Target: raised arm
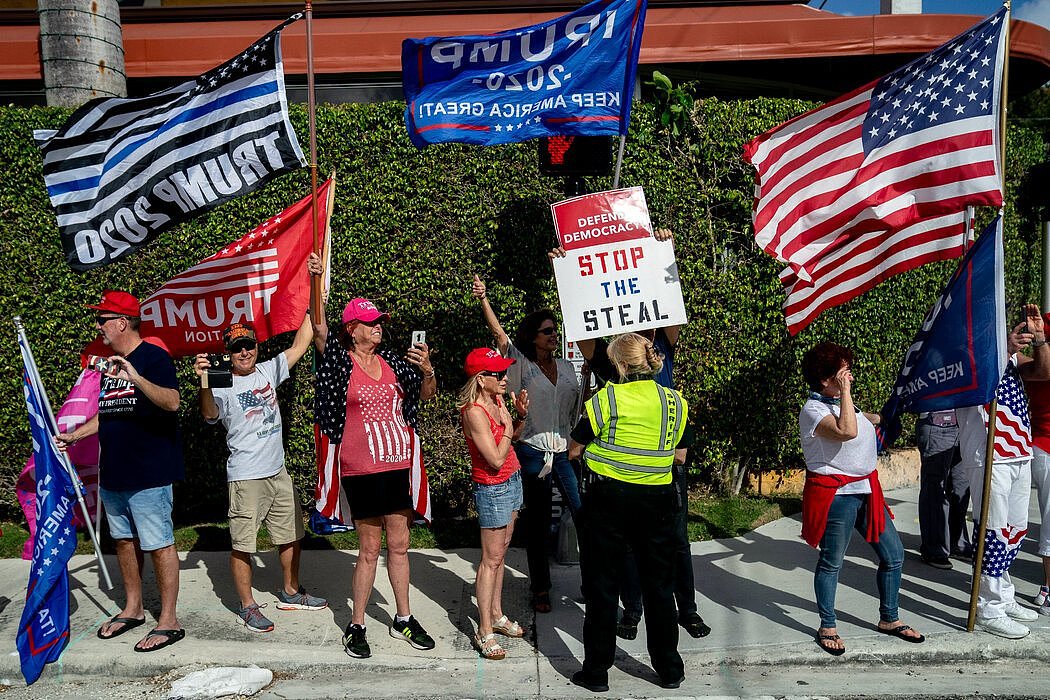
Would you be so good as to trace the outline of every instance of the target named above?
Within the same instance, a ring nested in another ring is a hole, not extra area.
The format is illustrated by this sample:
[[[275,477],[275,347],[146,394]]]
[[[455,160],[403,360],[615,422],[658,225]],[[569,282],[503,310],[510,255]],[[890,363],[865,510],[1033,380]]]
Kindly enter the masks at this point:
[[[200,387],[199,392],[199,406],[203,418],[210,423],[216,420],[219,415],[219,410],[214,398],[211,388]],[[194,370],[200,380],[211,365],[206,353],[201,353],[196,356],[194,364]]]
[[[825,416],[818,424],[815,430],[816,434],[827,439],[843,442],[856,438],[858,433],[858,427],[855,408],[851,395],[851,383],[853,379],[850,370],[846,367],[842,367],[836,374],[832,381],[838,384],[840,392],[840,413],[838,417],[831,415]]]
[[[309,348],[314,336],[314,327],[308,312],[300,327],[297,331],[292,344],[284,353],[289,370],[300,360]]]
[[[322,294],[321,307],[311,320],[314,345],[318,352],[323,353],[325,348],[328,332],[328,328],[325,315],[326,307],[325,295]],[[320,276],[323,271],[320,258],[316,253],[311,253],[308,258],[307,265],[309,271],[311,275]]]
[[[1026,322],[1028,333],[1031,337],[1032,357],[1023,356],[1019,359],[1018,372],[1026,380],[1042,381],[1050,380],[1050,347],[1047,343],[1045,332],[1045,324],[1039,306],[1029,303],[1026,307]]]
[[[503,328],[495,314],[487,297],[486,286],[477,274],[475,273],[472,286],[472,292],[475,297],[480,300],[484,319],[490,330],[495,337],[497,345],[497,349],[505,356],[507,352],[510,341],[509,337]]]

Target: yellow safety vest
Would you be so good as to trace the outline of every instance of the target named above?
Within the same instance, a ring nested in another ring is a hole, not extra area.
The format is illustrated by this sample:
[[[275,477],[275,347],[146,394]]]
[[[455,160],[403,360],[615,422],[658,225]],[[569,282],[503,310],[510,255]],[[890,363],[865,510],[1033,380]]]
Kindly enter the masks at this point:
[[[586,405],[586,414],[596,438],[586,447],[584,458],[589,468],[597,474],[622,481],[650,485],[662,485],[672,482],[672,470],[675,448],[684,434],[688,412],[687,402],[678,392],[662,386],[651,380],[644,380],[608,385],[592,397]]]

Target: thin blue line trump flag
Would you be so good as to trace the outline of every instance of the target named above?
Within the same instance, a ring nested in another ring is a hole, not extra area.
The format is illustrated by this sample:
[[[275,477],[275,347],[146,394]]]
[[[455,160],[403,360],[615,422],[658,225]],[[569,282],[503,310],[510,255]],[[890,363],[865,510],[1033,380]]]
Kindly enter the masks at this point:
[[[24,362],[24,392],[29,414],[35,464],[37,526],[25,605],[16,637],[22,673],[28,685],[34,683],[40,676],[46,663],[57,661],[69,640],[69,609],[68,562],[75,550],[77,541],[73,517],[76,495],[69,473],[63,468],[53,440],[53,431],[41,390],[34,380],[35,368],[22,334],[18,339]]]
[[[489,35],[405,39],[402,45],[402,72],[406,106],[405,119],[410,139],[419,148],[431,143],[459,142],[483,145],[512,143],[550,135],[614,135],[627,133],[647,0],[595,0],[573,12],[543,23]]]
[[[84,271],[111,263],[142,247],[165,230],[257,188],[281,174],[306,164],[289,119],[280,48],[280,31],[292,18],[232,59],[198,77],[170,89],[140,98],[103,98],[90,101],[75,111],[57,132],[37,131],[34,136],[43,154],[44,177],[67,262],[75,271]]]
[[[890,444],[900,434],[900,413],[934,411],[986,404],[994,397],[997,386],[1006,368],[1006,326],[1003,269],[1002,215],[987,227],[961,262],[944,291],[931,309],[907,351],[890,398],[882,409],[883,443]]]

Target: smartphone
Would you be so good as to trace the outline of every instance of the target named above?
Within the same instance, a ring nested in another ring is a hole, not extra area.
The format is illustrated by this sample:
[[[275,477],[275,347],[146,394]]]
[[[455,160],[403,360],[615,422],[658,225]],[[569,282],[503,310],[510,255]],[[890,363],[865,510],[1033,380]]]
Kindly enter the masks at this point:
[[[426,331],[413,331],[411,337],[411,346],[422,345],[426,343]]]
[[[1020,321],[1023,325],[1021,332],[1024,333],[1028,333],[1027,320],[1027,304],[1021,304],[1019,308],[1020,314]]]
[[[232,360],[230,354],[208,354],[207,358],[210,365],[201,378],[201,388],[227,388],[232,387]]]
[[[89,355],[87,359],[87,367],[96,371],[102,374],[113,376],[117,370],[107,357],[93,355]]]

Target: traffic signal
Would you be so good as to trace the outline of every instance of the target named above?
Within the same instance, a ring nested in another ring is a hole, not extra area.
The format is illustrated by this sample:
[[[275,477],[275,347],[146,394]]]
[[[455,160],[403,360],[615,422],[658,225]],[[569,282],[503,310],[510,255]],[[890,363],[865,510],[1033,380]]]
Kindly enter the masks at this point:
[[[612,136],[562,136],[541,137],[538,142],[539,170],[542,175],[575,177],[584,176],[601,176],[610,174],[612,159]]]

